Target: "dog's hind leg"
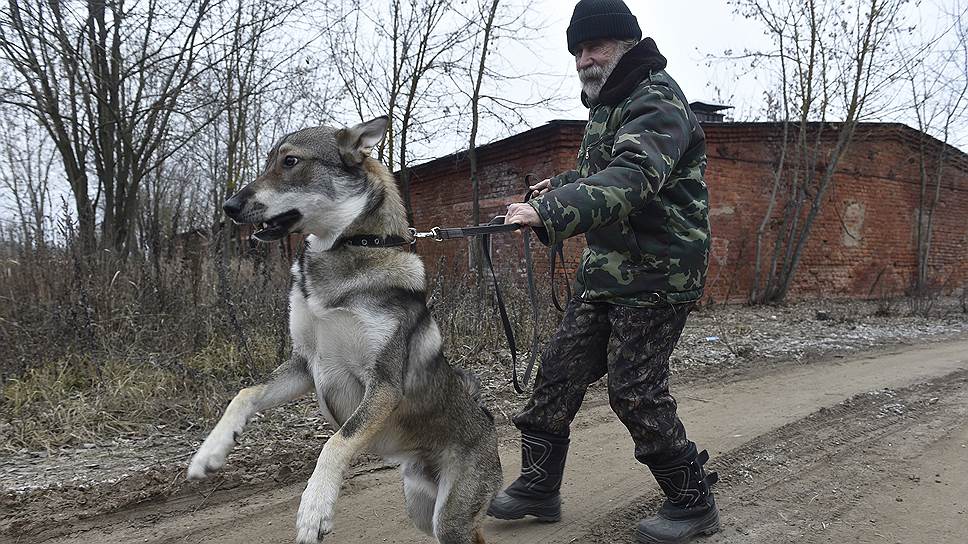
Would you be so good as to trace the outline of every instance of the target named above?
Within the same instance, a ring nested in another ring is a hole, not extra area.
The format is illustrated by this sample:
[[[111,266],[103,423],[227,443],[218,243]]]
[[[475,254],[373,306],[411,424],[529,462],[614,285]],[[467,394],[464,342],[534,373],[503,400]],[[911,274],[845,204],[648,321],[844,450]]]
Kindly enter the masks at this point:
[[[433,518],[438,489],[436,478],[431,469],[417,459],[410,462],[406,462],[401,465],[401,472],[403,479],[406,507],[409,516],[416,527],[429,535],[433,535]]]
[[[285,403],[301,396],[312,388],[312,379],[308,372],[306,359],[294,354],[292,358],[275,369],[266,383],[242,389],[229,404],[220,420],[212,430],[190,462],[188,473],[189,479],[201,479],[222,467],[227,457],[250,418],[256,413]]]
[[[501,485],[501,471],[495,448],[493,452],[468,453],[463,456],[464,462],[451,465],[442,471],[434,518],[434,534],[440,544],[485,544],[481,526],[487,507]]]

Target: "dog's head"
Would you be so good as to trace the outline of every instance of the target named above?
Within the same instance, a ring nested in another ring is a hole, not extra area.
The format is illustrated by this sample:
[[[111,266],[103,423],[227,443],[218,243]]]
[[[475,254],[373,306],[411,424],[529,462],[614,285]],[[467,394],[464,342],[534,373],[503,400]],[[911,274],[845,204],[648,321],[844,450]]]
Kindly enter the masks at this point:
[[[292,232],[304,232],[326,238],[335,238],[349,225],[369,209],[376,198],[363,165],[373,147],[379,143],[386,133],[388,117],[380,117],[370,121],[341,129],[322,127],[304,129],[285,136],[270,151],[263,173],[226,201],[222,207],[228,217],[239,224],[262,224],[253,236],[261,241],[277,240]]]

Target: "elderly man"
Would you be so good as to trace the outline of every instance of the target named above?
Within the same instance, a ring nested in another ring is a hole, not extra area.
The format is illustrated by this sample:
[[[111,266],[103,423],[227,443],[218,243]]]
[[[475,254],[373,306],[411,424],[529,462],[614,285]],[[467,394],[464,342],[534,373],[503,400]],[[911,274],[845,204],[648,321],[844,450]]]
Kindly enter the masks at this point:
[[[557,332],[544,351],[534,393],[523,411],[512,418],[522,435],[522,469],[520,477],[494,499],[487,513],[500,519],[519,519],[529,515],[548,522],[560,520],[559,492],[569,441],[569,428],[589,385],[607,374],[610,405],[632,435],[636,459],[648,466],[667,499],[656,516],[641,521],[636,531],[640,543],[678,543],[719,530],[719,516],[710,488],[717,476],[702,469],[708,455],[687,438],[668,387],[670,357],[692,308],[703,292],[709,250],[708,199],[704,176],[706,161],[704,134],[680,88],[665,70],[667,63],[651,38],[642,39],[637,20],[621,0],[582,0],[576,5],[567,34],[568,48],[574,57],[590,117],[579,152],[577,168],[532,186],[541,194],[527,203],[509,205],[506,221],[532,226],[543,243],[551,245],[583,233],[588,241],[578,270],[576,296],[569,303]]]

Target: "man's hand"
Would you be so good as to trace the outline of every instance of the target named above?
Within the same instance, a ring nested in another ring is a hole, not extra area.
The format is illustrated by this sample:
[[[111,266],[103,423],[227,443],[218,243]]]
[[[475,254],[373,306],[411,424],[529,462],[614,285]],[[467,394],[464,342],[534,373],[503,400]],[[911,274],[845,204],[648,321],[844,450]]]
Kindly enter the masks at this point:
[[[550,189],[550,179],[545,179],[529,187],[530,190],[535,191],[535,196],[539,196],[547,193]]]
[[[509,205],[505,218],[505,224],[515,223],[520,225],[536,227],[543,226],[543,222],[535,209],[531,205],[524,203],[515,203]]]

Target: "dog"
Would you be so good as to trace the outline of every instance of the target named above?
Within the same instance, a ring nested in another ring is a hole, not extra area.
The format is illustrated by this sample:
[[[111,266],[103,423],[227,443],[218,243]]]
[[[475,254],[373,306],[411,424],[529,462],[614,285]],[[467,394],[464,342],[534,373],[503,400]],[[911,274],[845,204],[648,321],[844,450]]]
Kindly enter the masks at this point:
[[[266,242],[280,239],[296,231],[308,234],[302,253],[291,268],[293,283],[289,295],[292,356],[263,383],[240,391],[190,461],[188,478],[201,479],[221,468],[248,420],[256,413],[288,402],[314,389],[322,415],[337,431],[324,445],[301,499],[296,522],[298,544],[315,544],[333,530],[333,512],[343,477],[355,454],[364,448],[400,465],[408,515],[416,526],[443,544],[483,544],[481,525],[485,510],[503,481],[493,418],[479,402],[479,384],[474,376],[452,368],[443,357],[441,331],[427,308],[425,273],[421,258],[406,249],[412,239],[399,191],[389,170],[369,154],[385,135],[389,118],[381,117],[344,129],[321,127],[304,129],[283,137],[270,152],[263,173],[224,203],[223,210],[235,223],[261,225],[253,237]]]

